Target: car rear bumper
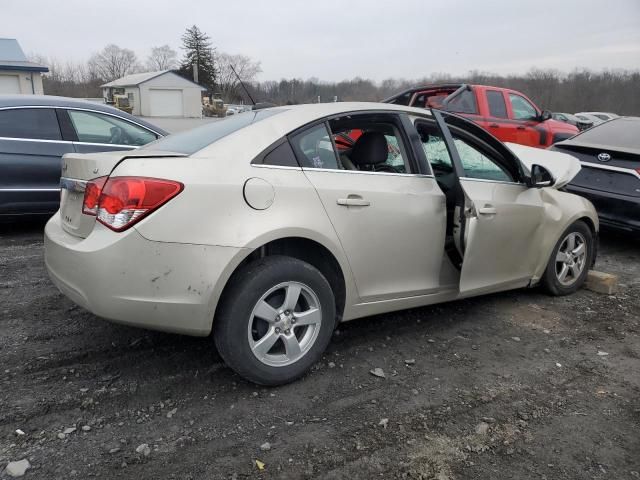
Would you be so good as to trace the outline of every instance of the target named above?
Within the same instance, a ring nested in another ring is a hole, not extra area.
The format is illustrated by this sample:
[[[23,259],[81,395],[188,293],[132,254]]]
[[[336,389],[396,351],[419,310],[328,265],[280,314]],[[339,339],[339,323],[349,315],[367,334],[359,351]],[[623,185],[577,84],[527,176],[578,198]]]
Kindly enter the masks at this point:
[[[592,202],[598,214],[599,219],[602,226],[630,231],[636,231],[640,232],[640,197],[635,197],[609,192],[605,192],[569,184],[566,188],[569,192],[585,197]]]
[[[151,329],[201,336],[209,334],[217,300],[222,287],[219,283],[229,275],[228,270],[242,249],[237,248],[149,241],[133,228],[123,233],[115,233],[98,223],[86,239],[75,237],[63,230],[58,213],[45,226],[45,262],[50,278],[60,291],[76,303],[98,316],[118,323]]]

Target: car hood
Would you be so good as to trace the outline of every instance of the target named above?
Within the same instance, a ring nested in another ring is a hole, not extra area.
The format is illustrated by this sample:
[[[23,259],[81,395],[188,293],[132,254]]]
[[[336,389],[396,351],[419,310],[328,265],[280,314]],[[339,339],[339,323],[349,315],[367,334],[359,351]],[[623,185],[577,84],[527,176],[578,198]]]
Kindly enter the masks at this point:
[[[525,168],[527,174],[529,175],[533,164],[537,164],[546,168],[552,175],[555,180],[555,182],[552,188],[559,189],[566,185],[577,175],[581,168],[580,162],[574,156],[556,151],[553,151],[530,147],[518,144],[506,143],[510,150],[518,157]]]

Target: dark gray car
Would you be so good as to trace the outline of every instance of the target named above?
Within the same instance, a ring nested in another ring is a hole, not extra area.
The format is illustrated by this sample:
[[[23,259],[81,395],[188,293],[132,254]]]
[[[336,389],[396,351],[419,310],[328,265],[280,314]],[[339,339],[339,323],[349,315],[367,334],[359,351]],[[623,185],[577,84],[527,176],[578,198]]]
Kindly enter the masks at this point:
[[[51,96],[19,95],[0,95],[0,217],[18,215],[51,214],[58,210],[60,195],[61,159],[63,154],[75,152],[84,153],[137,148],[168,134],[164,130],[124,112],[108,106],[76,99]]]

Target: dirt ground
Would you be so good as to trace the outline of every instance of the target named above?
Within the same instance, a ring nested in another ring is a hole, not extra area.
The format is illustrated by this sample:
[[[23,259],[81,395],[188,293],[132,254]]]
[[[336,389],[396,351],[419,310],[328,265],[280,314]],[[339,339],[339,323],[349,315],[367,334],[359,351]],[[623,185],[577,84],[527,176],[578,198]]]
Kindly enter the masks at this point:
[[[28,225],[0,225],[0,473],[7,462],[27,458],[32,465],[23,478],[54,479],[80,478],[191,479],[267,478],[575,479],[639,479],[640,472],[640,242],[625,235],[603,234],[597,268],[620,276],[621,290],[612,297],[583,290],[570,297],[551,298],[536,290],[522,290],[354,321],[340,327],[322,362],[304,379],[282,388],[264,389],[245,382],[221,364],[210,339],[156,333],[110,324],[73,305],[50,284],[42,261],[42,222]],[[378,378],[369,371],[380,367],[387,378]]]

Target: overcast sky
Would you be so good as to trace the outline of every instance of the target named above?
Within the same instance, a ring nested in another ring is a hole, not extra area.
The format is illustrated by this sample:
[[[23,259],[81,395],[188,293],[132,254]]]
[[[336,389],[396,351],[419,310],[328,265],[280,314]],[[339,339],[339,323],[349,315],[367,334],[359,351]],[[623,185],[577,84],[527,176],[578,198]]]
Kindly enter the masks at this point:
[[[317,78],[334,81],[357,76],[379,80],[391,77],[418,78],[435,73],[463,74],[473,69],[504,74],[525,72],[533,67],[570,71],[576,67],[640,69],[640,0],[463,0],[353,0],[349,1],[325,0],[216,1],[196,0],[0,0],[0,37],[17,37],[25,52],[65,59],[84,60],[110,42],[131,49],[143,60],[152,46],[168,44],[180,52],[180,38],[186,27],[195,24],[208,34],[219,51],[244,54],[261,61],[263,71],[259,80],[277,80],[284,77]]]

